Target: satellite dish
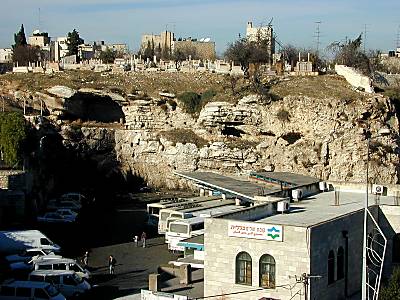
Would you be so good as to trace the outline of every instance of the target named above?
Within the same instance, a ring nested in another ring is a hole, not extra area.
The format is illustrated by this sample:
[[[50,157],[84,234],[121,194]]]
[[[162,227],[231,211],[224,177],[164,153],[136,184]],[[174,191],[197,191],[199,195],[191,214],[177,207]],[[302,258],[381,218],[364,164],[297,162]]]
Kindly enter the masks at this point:
[[[34,30],[33,33],[34,34],[40,34],[40,30],[36,29],[38,30]]]
[[[211,38],[206,38],[205,37],[204,42],[210,42]]]

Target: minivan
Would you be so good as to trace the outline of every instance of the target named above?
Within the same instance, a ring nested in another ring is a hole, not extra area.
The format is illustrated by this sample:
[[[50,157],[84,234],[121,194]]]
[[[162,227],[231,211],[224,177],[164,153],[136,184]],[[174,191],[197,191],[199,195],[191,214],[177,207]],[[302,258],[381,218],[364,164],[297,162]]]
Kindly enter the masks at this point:
[[[24,281],[12,281],[7,283],[3,283],[0,287],[0,300],[7,300],[11,299],[20,300],[29,300],[33,299],[44,300],[64,300],[66,299],[55,286],[46,282]]]
[[[42,259],[34,260],[33,263],[33,270],[70,270],[74,271],[80,276],[84,278],[89,279],[91,276],[90,272],[82,267],[82,266],[78,264],[76,260],[68,258],[59,258],[57,259]]]
[[[34,281],[45,282],[53,284],[57,288],[58,288],[63,295],[67,297],[77,297],[82,294],[83,294],[91,289],[91,287],[89,283],[73,271],[59,270],[37,270],[30,273],[27,280]]]

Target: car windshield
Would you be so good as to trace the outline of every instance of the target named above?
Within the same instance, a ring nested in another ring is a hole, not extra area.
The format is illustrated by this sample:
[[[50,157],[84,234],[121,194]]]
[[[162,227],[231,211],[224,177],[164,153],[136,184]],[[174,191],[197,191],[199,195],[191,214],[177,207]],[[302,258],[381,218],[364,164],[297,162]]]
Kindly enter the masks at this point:
[[[77,283],[81,283],[83,282],[83,278],[78,275],[79,274],[73,273],[72,278],[73,276],[73,278]]]
[[[46,286],[45,289],[49,296],[52,297],[53,297],[59,294],[60,293],[57,289],[57,288],[50,284],[51,285]]]

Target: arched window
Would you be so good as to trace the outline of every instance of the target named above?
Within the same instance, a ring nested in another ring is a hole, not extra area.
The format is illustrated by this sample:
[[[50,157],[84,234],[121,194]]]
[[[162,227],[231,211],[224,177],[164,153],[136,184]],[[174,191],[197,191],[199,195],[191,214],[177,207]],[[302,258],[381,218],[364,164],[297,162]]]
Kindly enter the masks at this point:
[[[260,286],[264,288],[268,288],[272,289],[275,288],[275,260],[271,255],[265,254],[260,258],[259,265],[259,276]]]
[[[344,251],[343,247],[339,247],[338,249],[337,256],[337,280],[343,279],[344,277],[344,272],[345,260]]]
[[[332,284],[335,280],[334,281],[334,277],[335,269],[334,271],[335,265],[335,255],[333,250],[330,250],[328,256],[328,284]]]
[[[399,233],[395,235],[394,235],[392,239],[393,246],[392,247],[392,262],[395,263],[400,263],[400,235]]]
[[[251,285],[252,283],[252,260],[250,255],[246,252],[241,252],[237,255],[236,260],[236,283],[238,284]]]

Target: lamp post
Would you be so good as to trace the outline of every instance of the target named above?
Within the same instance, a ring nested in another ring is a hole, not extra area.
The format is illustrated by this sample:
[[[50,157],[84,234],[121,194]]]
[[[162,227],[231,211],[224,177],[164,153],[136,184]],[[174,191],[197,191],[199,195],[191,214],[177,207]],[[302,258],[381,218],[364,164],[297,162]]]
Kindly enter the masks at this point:
[[[367,285],[368,268],[367,263],[367,240],[368,234],[367,230],[368,216],[368,207],[369,181],[368,183],[369,177],[369,164],[370,146],[371,140],[381,136],[389,135],[391,130],[387,128],[383,128],[379,130],[377,134],[373,136],[369,136],[367,140],[367,149],[366,182],[366,195],[364,203],[364,209],[363,232],[363,244],[362,277],[362,295],[361,300],[369,300],[369,289]]]

